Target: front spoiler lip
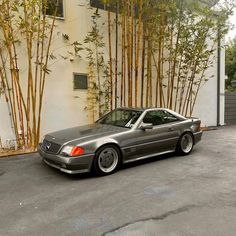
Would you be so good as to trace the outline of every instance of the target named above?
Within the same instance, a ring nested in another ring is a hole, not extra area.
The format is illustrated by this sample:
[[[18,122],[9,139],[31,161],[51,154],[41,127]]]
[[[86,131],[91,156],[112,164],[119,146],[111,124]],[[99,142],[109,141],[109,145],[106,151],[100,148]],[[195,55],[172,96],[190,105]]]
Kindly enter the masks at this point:
[[[89,171],[88,169],[80,170],[70,170],[60,167],[49,162],[45,159],[43,158],[44,163],[45,163],[50,166],[59,170],[62,172],[69,174],[75,174],[84,173],[88,173]]]
[[[38,147],[38,152],[42,158],[42,159],[44,163],[65,173],[72,174],[83,173],[90,172],[92,167],[93,160],[94,154],[89,154],[83,155],[76,157],[64,157],[60,155],[56,154],[51,154],[47,153],[43,150],[42,149],[40,144]],[[69,166],[67,169],[67,165],[74,168],[74,169],[69,168]]]

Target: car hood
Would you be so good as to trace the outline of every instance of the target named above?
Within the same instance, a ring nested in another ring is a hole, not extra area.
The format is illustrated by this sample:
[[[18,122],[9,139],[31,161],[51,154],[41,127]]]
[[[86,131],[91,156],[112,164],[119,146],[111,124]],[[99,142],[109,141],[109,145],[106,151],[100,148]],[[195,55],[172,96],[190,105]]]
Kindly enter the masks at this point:
[[[84,142],[89,141],[93,139],[101,138],[105,136],[114,134],[127,131],[128,129],[126,128],[108,125],[98,124],[94,124],[88,125],[75,127],[66,129],[51,133],[47,134],[45,137],[46,140],[62,145],[68,142],[76,141],[77,142]]]

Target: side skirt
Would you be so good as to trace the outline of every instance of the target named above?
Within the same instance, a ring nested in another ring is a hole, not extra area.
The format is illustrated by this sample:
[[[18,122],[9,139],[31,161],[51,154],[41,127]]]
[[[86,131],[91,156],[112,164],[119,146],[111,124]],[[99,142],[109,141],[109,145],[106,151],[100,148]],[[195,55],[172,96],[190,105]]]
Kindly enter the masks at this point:
[[[170,151],[165,151],[157,153],[151,154],[136,158],[125,161],[122,162],[124,163],[128,163],[140,160],[146,159],[152,157],[161,155],[170,153],[174,153],[176,151],[174,150],[168,150]]]

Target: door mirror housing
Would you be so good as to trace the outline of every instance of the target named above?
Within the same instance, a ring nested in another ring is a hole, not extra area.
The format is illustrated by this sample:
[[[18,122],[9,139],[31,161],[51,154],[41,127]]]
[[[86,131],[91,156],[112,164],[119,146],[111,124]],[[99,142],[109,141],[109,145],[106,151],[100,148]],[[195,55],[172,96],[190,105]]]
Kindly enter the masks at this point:
[[[143,123],[140,125],[140,129],[144,130],[149,129],[153,129],[153,124],[151,123]]]

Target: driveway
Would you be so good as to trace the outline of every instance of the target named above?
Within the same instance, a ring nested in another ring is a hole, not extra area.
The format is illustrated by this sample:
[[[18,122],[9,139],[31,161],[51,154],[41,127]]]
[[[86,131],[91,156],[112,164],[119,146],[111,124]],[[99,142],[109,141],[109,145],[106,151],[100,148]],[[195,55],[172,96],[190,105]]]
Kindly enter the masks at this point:
[[[236,226],[236,126],[231,126],[204,133],[202,142],[197,145],[190,156],[180,156],[171,155],[140,162],[126,166],[121,170],[113,175],[106,177],[95,177],[88,175],[69,176],[44,165],[37,154],[19,156],[0,159],[0,235],[38,235],[61,235],[94,236],[98,235],[115,236],[163,236],[220,236],[224,235],[235,236]]]

